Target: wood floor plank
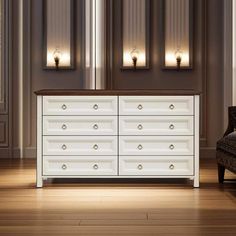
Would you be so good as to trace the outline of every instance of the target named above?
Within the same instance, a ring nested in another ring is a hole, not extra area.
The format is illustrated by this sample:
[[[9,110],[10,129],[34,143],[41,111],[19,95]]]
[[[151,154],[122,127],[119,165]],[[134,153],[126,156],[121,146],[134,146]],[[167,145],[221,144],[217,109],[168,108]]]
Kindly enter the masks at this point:
[[[222,236],[235,235],[236,229],[236,183],[228,182],[223,185],[217,184],[217,172],[215,160],[203,160],[201,164],[201,189],[193,189],[190,182],[185,180],[152,180],[114,181],[110,180],[106,181],[86,180],[68,180],[48,181],[43,189],[35,189],[35,160],[0,160],[0,236],[28,236],[55,235],[59,236],[88,235],[137,235],[144,236],[153,235],[201,236],[216,235]],[[232,173],[226,172],[227,178],[232,179],[236,177]]]

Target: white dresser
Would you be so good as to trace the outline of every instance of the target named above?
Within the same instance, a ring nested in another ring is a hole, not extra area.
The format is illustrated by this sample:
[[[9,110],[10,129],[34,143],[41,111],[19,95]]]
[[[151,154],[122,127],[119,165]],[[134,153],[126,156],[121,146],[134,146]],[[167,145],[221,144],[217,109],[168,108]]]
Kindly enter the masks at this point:
[[[43,187],[43,180],[50,178],[188,178],[192,180],[194,187],[199,187],[199,96],[192,92],[178,92],[173,95],[169,92],[161,91],[108,91],[64,90],[43,90],[37,92],[37,187]]]

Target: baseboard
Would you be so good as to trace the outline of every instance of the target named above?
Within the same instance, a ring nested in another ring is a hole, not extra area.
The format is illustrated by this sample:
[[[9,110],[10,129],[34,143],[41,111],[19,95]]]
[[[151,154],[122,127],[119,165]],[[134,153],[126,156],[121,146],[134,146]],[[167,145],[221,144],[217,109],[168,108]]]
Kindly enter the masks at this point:
[[[21,158],[21,153],[20,148],[16,147],[18,148],[12,148],[14,149],[8,148],[0,148],[0,158],[4,159],[11,158],[17,158],[15,159]],[[28,147],[23,150],[23,158],[36,158],[36,148],[34,147]]]
[[[12,158],[12,150],[9,148],[0,148],[0,158],[3,159],[8,158]]]
[[[36,158],[36,155],[37,151],[36,147],[28,147],[24,149],[23,154],[24,158]]]
[[[211,159],[215,158],[216,154],[216,148],[214,147],[204,147],[200,148],[200,158],[205,159],[209,158]]]

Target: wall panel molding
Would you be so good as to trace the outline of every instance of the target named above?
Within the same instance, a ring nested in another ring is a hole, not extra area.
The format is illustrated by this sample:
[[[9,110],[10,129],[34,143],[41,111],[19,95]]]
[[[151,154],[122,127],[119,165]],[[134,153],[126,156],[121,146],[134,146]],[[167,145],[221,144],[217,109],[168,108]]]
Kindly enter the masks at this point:
[[[122,36],[122,51],[121,68],[126,69],[132,69],[133,67],[132,54],[131,56],[132,51],[137,51],[138,55],[137,65],[137,69],[149,69],[149,52],[150,18],[150,0],[123,0],[121,6]]]
[[[179,55],[181,59],[180,68],[183,69],[188,69],[192,68],[193,55],[193,0],[164,0],[164,42],[164,69],[176,69],[177,65],[177,58]]]
[[[46,69],[55,69],[55,61],[54,59],[56,51],[58,52],[60,60],[59,61],[59,69],[74,69],[74,59],[75,55],[74,48],[74,33],[75,29],[74,24],[74,18],[75,0],[43,0],[43,8],[44,14],[43,18],[44,36],[44,51],[43,55],[44,67]]]
[[[233,52],[233,23],[233,11],[233,5],[234,5],[232,0],[224,0],[224,102],[223,106],[224,118],[224,129],[226,129],[228,124],[228,107],[233,105],[233,101]]]

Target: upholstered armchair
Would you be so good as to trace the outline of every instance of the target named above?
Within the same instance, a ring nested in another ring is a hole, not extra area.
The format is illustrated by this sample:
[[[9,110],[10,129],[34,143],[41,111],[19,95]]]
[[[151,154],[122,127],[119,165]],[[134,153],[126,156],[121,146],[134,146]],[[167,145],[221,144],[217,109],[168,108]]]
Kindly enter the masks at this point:
[[[228,115],[229,119],[228,127],[222,139],[220,139],[217,143],[216,157],[218,165],[218,175],[219,183],[223,183],[225,179],[224,180],[225,169],[227,169],[232,172],[236,174],[236,107],[229,107],[228,111]]]

